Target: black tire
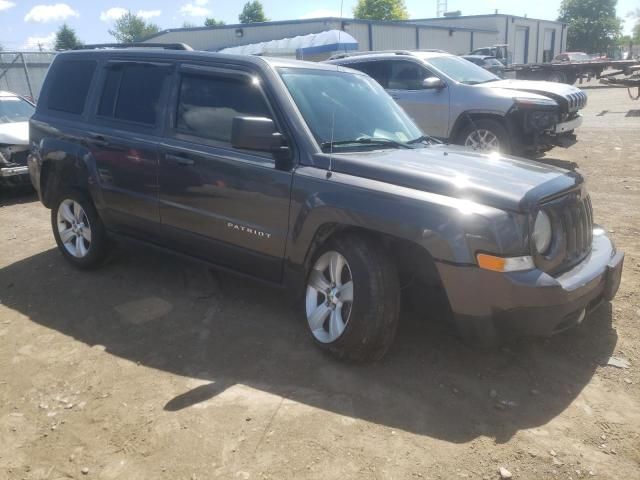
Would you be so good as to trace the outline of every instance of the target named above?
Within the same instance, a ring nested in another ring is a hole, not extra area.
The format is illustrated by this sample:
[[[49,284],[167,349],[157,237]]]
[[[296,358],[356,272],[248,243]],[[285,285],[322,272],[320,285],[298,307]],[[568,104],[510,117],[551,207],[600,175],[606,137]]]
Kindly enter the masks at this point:
[[[89,195],[77,190],[70,189],[64,191],[58,196],[51,209],[51,221],[53,233],[58,247],[65,258],[75,267],[81,269],[92,269],[98,267],[106,257],[109,247],[109,243],[104,226]],[[62,204],[68,201],[73,201],[80,205],[89,224],[90,228],[90,243],[85,242],[83,245],[87,245],[85,255],[81,257],[73,256],[62,241],[58,225],[58,213]]]
[[[319,251],[315,257],[312,266],[327,252],[338,252],[346,259],[353,282],[353,299],[348,320],[341,335],[335,340],[329,343],[319,342],[309,326],[309,330],[316,345],[339,359],[360,363],[381,359],[387,352],[394,339],[400,314],[400,289],[396,266],[380,242],[364,234],[355,233],[340,236],[332,240]]]
[[[556,83],[566,83],[567,78],[566,77],[565,73],[560,71],[550,71],[547,76],[545,80]]]
[[[478,131],[487,130],[493,134],[497,139],[499,146],[499,150],[501,153],[508,154],[512,153],[513,149],[509,134],[506,128],[498,121],[489,119],[477,119],[472,123],[468,122],[461,130],[457,136],[456,143],[465,147],[468,137]]]
[[[578,76],[575,72],[568,72],[565,77],[565,79],[564,83],[571,85],[575,84],[576,80],[577,80]]]

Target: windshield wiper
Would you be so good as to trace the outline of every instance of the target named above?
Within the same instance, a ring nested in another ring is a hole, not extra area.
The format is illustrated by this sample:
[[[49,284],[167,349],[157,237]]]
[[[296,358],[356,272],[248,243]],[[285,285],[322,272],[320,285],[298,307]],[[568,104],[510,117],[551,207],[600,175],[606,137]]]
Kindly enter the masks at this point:
[[[409,145],[418,143],[422,142],[426,142],[430,144],[441,144],[442,142],[433,137],[427,135],[423,135],[419,137],[406,142]]]
[[[332,147],[352,144],[371,145],[377,145],[394,147],[399,148],[412,148],[409,144],[385,138],[371,137],[359,137],[359,138],[348,140],[332,141],[324,142],[321,144],[321,148],[324,149]]]

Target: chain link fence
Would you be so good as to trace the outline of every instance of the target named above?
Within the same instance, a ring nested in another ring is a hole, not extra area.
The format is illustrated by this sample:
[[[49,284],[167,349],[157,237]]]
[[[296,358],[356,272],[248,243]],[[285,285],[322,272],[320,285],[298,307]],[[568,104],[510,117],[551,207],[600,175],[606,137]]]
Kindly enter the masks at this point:
[[[30,97],[34,100],[37,100],[47,71],[55,56],[56,52],[0,52],[0,90],[4,90]]]

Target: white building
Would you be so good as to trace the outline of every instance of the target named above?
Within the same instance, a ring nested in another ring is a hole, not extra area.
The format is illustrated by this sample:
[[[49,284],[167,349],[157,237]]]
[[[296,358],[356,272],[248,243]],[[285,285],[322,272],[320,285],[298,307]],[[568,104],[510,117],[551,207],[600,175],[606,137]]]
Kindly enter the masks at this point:
[[[312,19],[229,25],[214,27],[181,28],[165,30],[145,40],[149,42],[168,43],[185,43],[198,50],[218,51],[226,48],[285,39],[333,30],[345,31],[358,42],[357,50],[432,49],[441,49],[454,54],[465,54],[477,48],[507,43],[510,56],[515,63],[540,62],[559,53],[566,44],[566,25],[560,22],[533,19],[501,14],[487,15],[450,17],[389,22],[339,18],[332,17]],[[305,59],[320,60],[327,58],[332,52],[321,52],[305,57]]]

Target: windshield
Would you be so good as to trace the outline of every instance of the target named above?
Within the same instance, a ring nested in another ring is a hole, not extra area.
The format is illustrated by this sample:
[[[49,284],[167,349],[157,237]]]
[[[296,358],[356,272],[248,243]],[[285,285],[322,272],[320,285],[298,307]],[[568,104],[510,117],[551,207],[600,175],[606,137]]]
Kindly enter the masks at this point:
[[[464,84],[471,85],[500,80],[496,75],[462,58],[455,56],[440,56],[427,59],[428,63],[432,65],[454,81]]]
[[[15,96],[7,96],[3,97],[0,97],[0,123],[8,123],[28,121],[33,114],[35,109],[31,104],[19,97]]]
[[[292,68],[281,68],[279,72],[294,101],[319,144],[331,147],[365,148],[367,144],[366,139],[379,139],[367,145],[379,148],[398,147],[400,143],[405,143],[423,136],[422,132],[376,81],[364,75],[338,71]]]

